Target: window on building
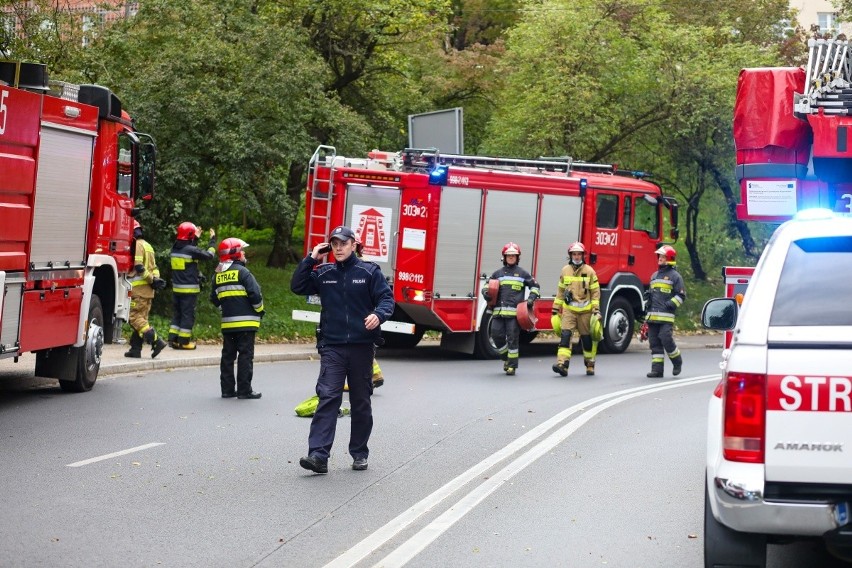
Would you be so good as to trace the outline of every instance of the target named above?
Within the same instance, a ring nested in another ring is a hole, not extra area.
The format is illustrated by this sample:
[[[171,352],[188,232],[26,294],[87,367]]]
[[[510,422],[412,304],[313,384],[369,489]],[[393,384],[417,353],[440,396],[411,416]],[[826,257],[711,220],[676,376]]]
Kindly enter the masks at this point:
[[[838,25],[837,14],[832,12],[818,12],[817,17],[817,21],[821,33],[833,34],[837,32]]]

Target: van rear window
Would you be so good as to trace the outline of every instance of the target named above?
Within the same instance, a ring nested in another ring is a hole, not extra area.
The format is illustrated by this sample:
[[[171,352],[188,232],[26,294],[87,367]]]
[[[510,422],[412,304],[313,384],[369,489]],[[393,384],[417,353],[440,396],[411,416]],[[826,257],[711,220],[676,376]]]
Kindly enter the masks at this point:
[[[801,239],[791,244],[783,266],[770,319],[770,326],[852,326],[852,302],[849,297],[852,283],[852,236]]]

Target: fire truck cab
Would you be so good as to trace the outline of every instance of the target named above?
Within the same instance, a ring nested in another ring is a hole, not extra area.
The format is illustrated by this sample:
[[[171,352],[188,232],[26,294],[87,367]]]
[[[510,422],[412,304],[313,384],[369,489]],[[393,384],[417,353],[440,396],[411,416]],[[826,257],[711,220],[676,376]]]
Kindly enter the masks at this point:
[[[333,147],[320,146],[311,158],[306,199],[305,253],[327,239],[330,229],[339,224],[349,224],[361,238],[364,258],[379,264],[393,288],[396,305],[393,321],[382,326],[388,345],[415,346],[426,330],[440,330],[442,347],[487,358],[498,356],[488,332],[491,315],[481,294],[489,275],[502,264],[501,249],[506,242],[513,241],[521,247],[520,265],[530,271],[541,285],[541,298],[534,305],[535,327],[524,334],[521,341],[530,341],[538,331],[550,329],[550,313],[562,267],[567,263],[567,248],[573,241],[582,241],[587,249],[586,261],[597,271],[602,291],[601,311],[605,319],[603,350],[622,353],[631,342],[636,318],[645,312],[644,294],[656,265],[655,249],[662,243],[666,213],[672,239],[677,237],[677,203],[637,172],[622,172],[614,165],[585,163],[562,157],[533,160],[440,154],[433,150],[408,149],[397,153],[373,151],[365,158],[339,157]],[[316,314],[294,313],[294,318],[315,321]]]
[[[132,268],[132,218],[135,207],[153,196],[156,147],[150,136],[137,132],[117,96],[104,86],[49,82],[44,65],[0,61],[0,289],[4,290],[0,307],[0,358],[17,358],[25,352],[36,352],[36,375],[58,379],[63,390],[86,391],[93,387],[99,369],[102,346],[120,337],[122,323],[128,319],[131,287],[126,275]]]

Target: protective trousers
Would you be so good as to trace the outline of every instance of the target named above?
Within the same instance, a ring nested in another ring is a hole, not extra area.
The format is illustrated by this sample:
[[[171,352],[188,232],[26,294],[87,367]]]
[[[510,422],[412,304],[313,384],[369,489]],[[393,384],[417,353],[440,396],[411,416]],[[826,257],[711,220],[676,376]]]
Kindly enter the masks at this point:
[[[519,355],[519,340],[520,328],[516,317],[498,317],[491,318],[490,331],[490,336],[495,346],[498,346],[498,352],[506,362],[505,368],[517,368]]]
[[[662,375],[664,368],[664,362],[666,354],[678,371],[682,363],[682,358],[673,338],[673,325],[670,323],[659,323],[649,322],[648,329],[648,339],[651,350],[651,372]]]
[[[595,352],[591,338],[591,311],[576,313],[565,308],[563,312],[561,324],[562,333],[557,352],[557,364],[566,366],[571,357],[571,343],[572,331],[576,330],[579,335],[581,344],[583,351],[584,360],[587,366],[594,366],[595,358]]]
[[[152,298],[148,298],[136,296],[131,298],[131,307],[129,315],[129,324],[133,330],[133,332],[130,337],[130,343],[131,351],[137,353],[141,352],[142,346],[147,343],[153,346],[158,339],[156,331],[150,324],[148,320],[152,303]]]
[[[222,394],[230,394],[236,392],[237,395],[246,395],[252,393],[253,361],[256,331],[241,331],[239,332],[223,333],[223,344],[220,363],[220,382]],[[236,359],[237,372],[235,378],[234,371],[234,363]]]
[[[169,331],[169,342],[185,345],[190,342],[195,321],[195,314],[198,294],[192,293],[173,293],[173,315]]]
[[[325,460],[329,458],[335,435],[339,409],[341,407],[344,383],[348,383],[351,408],[351,431],[349,445],[349,452],[353,459],[367,458],[369,453],[368,444],[373,424],[371,404],[371,396],[373,391],[372,374],[375,347],[371,344],[326,345],[318,349],[321,360],[320,371],[316,387],[319,403],[311,423],[309,438],[309,455]]]

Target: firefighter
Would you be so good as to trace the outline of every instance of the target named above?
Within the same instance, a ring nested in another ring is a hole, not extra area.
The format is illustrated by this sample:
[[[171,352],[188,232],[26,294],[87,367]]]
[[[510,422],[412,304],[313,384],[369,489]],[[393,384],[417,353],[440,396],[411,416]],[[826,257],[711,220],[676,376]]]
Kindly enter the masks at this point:
[[[255,337],[264,313],[264,305],[260,287],[255,278],[246,266],[245,250],[249,244],[237,238],[226,238],[218,246],[219,261],[212,279],[211,302],[221,310],[221,331],[223,338],[220,367],[221,398],[256,399],[261,398],[261,393],[252,390],[253,364]],[[237,373],[235,379],[234,370],[235,359],[237,363]]]
[[[524,301],[525,289],[530,289],[526,301],[529,313],[532,313],[534,302],[540,295],[539,285],[529,273],[519,266],[521,251],[519,245],[510,241],[502,249],[501,254],[503,267],[495,271],[490,278],[499,282],[498,293],[493,309],[490,330],[490,336],[504,362],[503,369],[507,375],[515,375],[518,366],[520,329],[517,319],[517,305]],[[486,286],[482,291],[483,296],[488,302],[492,300]]]
[[[132,272],[128,275],[132,286],[131,293],[131,306],[129,316],[129,323],[133,330],[130,337],[130,349],[125,353],[125,357],[136,358],[141,358],[141,351],[144,344],[149,343],[153,349],[151,355],[154,359],[167,345],[150,324],[148,319],[155,290],[162,290],[166,284],[165,280],[161,279],[159,271],[156,265],[155,253],[151,245],[144,239],[143,230],[140,224],[134,220],[133,228],[134,248],[134,267]]]
[[[578,240],[568,247],[568,257],[569,263],[562,268],[559,280],[556,298],[553,303],[552,314],[560,316],[561,333],[557,353],[557,362],[552,366],[553,372],[567,377],[572,348],[571,343],[573,332],[577,331],[583,352],[586,375],[594,376],[596,347],[591,337],[592,317],[600,318],[600,286],[595,270],[585,262],[586,247]]]
[[[203,279],[198,267],[198,261],[208,261],[214,258],[216,252],[215,239],[215,231],[211,228],[209,232],[209,242],[206,250],[198,247],[197,242],[202,230],[191,222],[183,222],[178,226],[176,240],[170,252],[172,275],[173,303],[173,315],[169,331],[169,344],[172,348],[191,350],[196,348],[196,344],[192,340],[192,332],[195,321],[195,311],[201,283]]]
[[[663,378],[665,353],[673,364],[673,375],[680,375],[682,368],[682,356],[673,338],[673,328],[676,309],[684,302],[686,297],[684,281],[675,268],[677,251],[669,245],[664,245],[655,251],[658,261],[658,270],[651,276],[646,319],[648,326],[648,339],[651,350],[651,371],[646,376],[650,378]]]

